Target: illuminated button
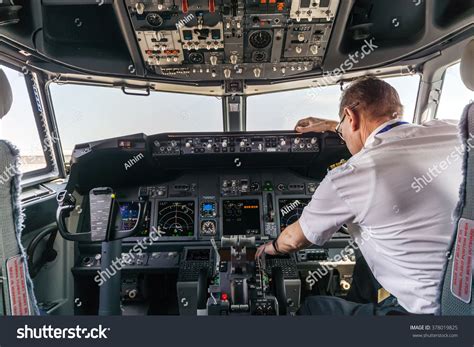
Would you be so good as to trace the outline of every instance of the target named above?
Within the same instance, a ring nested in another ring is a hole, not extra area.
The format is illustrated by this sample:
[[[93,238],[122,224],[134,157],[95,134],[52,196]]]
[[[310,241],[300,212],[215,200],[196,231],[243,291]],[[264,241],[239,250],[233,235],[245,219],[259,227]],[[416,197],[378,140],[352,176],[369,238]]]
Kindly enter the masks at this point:
[[[221,300],[223,301],[227,301],[228,300],[228,296],[227,293],[222,293],[221,296]]]

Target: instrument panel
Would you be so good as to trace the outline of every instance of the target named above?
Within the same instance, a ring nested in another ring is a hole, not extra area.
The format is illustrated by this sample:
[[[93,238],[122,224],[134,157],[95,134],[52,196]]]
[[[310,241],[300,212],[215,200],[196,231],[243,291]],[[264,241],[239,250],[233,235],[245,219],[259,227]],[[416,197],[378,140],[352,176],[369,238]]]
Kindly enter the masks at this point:
[[[178,79],[199,80],[224,80],[229,79],[256,80],[291,76],[321,68],[339,4],[338,0],[179,0],[126,0],[129,15],[143,60],[149,72]]]
[[[302,177],[288,170],[279,169],[271,171],[265,170],[259,172],[251,170],[247,173],[237,174],[224,171],[218,174],[207,171],[198,171],[192,174],[185,174],[170,182],[116,191],[121,205],[122,225],[134,226],[137,214],[136,206],[126,199],[135,195],[138,188],[149,196],[149,204],[148,227],[136,237],[148,236],[149,230],[156,230],[160,236],[158,242],[167,241],[196,241],[235,235],[254,236],[257,240],[274,239],[288,226],[298,220],[318,186],[318,181]]]

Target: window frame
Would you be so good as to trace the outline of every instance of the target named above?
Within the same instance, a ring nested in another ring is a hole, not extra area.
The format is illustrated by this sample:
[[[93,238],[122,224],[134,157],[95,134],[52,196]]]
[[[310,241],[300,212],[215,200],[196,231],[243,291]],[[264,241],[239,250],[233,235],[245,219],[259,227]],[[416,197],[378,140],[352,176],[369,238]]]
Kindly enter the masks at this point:
[[[33,68],[29,67],[27,72],[14,63],[2,57],[0,60],[0,65],[15,71],[24,75],[24,79],[30,102],[31,109],[42,149],[44,148],[43,144],[47,142],[51,135],[52,124],[49,109],[44,101],[44,85],[41,72]],[[47,146],[47,151],[42,151],[46,165],[46,167],[28,172],[22,173],[21,187],[25,188],[33,186],[53,180],[60,177],[61,172],[57,154],[56,145],[53,141],[51,146]]]

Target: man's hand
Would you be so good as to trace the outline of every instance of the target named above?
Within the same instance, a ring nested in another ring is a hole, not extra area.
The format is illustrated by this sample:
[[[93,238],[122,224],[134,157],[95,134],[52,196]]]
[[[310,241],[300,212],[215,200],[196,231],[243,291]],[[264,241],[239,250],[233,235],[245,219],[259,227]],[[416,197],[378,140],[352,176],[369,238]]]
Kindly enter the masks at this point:
[[[306,248],[311,245],[311,241],[307,240],[299,223],[298,220],[283,230],[283,232],[279,235],[278,240],[276,245],[280,253],[286,254],[288,253],[295,252],[301,249]],[[277,255],[277,252],[272,243],[271,241],[259,247],[255,255],[256,259],[266,254],[271,255]]]
[[[268,242],[262,245],[258,248],[256,253],[255,256],[256,259],[266,254],[271,255],[275,255],[277,254],[276,251],[273,246],[272,242]]]
[[[335,131],[337,126],[338,122],[330,120],[312,117],[308,117],[298,121],[295,127],[295,131],[301,133],[314,132]]]

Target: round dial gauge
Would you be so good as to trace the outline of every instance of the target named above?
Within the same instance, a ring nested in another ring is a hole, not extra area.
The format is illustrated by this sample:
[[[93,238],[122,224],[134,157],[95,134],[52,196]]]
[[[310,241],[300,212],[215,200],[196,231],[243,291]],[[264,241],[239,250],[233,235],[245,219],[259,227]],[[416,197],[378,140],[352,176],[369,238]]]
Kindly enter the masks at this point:
[[[272,38],[271,34],[267,31],[256,31],[251,34],[249,38],[249,42],[253,47],[258,48],[264,48],[268,46],[271,42]]]
[[[202,221],[201,224],[201,234],[204,235],[211,235],[211,236],[216,234],[216,222],[212,220],[208,220],[206,221]]]

